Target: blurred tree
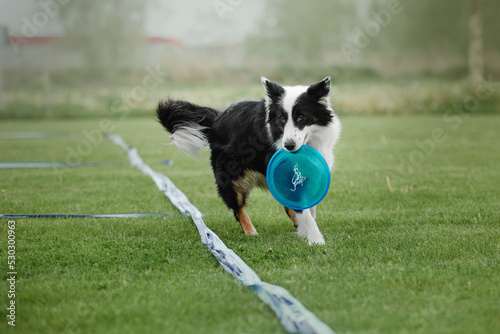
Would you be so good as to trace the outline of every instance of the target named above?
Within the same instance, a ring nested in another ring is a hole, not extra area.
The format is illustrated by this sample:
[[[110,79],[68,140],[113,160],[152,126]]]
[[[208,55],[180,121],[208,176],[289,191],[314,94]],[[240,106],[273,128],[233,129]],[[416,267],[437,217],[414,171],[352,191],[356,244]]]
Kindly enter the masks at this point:
[[[405,54],[412,54],[419,57],[432,59],[433,56],[447,56],[461,54],[466,54],[468,42],[467,31],[469,0],[450,1],[420,0],[418,1],[400,1],[403,9],[400,13],[393,17],[382,33],[371,43],[370,48],[377,51],[382,50],[398,55]],[[374,1],[373,12],[386,8],[393,0]]]
[[[381,63],[388,67],[392,66],[397,62],[416,63],[423,70],[439,61],[447,71],[456,67],[461,74],[467,67],[469,45],[470,47],[469,25],[471,2],[477,0],[421,0],[417,1],[401,0],[342,0],[320,1],[277,0],[270,1],[259,32],[249,40],[250,51],[265,54],[268,58],[279,57],[280,63],[300,64],[323,61],[330,55],[343,53],[342,42],[355,40],[360,34],[364,34],[355,49],[355,56],[359,58],[361,63]],[[494,57],[500,54],[500,39],[498,35],[500,24],[498,17],[500,10],[500,0],[482,0],[484,53],[487,67],[495,66]],[[386,11],[394,5],[401,6],[401,10],[387,18],[377,16],[382,11]],[[380,24],[380,19],[387,20]],[[335,57],[328,57],[334,62]],[[379,22],[378,29],[375,22]],[[322,66],[329,62],[325,61]]]
[[[66,31],[66,46],[72,49],[81,51],[87,64],[87,68],[97,73],[107,68],[116,68],[125,65],[132,65],[139,46],[144,42],[144,14],[147,1],[137,0],[108,0],[104,1],[98,0],[88,0],[84,1],[70,1],[65,6],[61,6],[60,18]]]
[[[279,56],[281,63],[294,64],[306,61],[318,61],[322,59],[327,50],[335,48],[340,38],[347,30],[352,22],[356,20],[356,5],[354,1],[337,0],[324,1],[320,0],[298,1],[277,0],[269,2],[260,26],[260,30],[248,40],[253,52],[259,52],[271,56]]]
[[[483,80],[484,63],[483,50],[482,27],[482,19],[480,5],[480,0],[472,0],[472,4],[470,13],[469,24],[470,39],[469,46],[469,74],[472,85],[477,87]]]
[[[404,10],[388,25],[385,32],[371,44],[366,55],[370,55],[370,50],[395,55],[396,57],[411,56],[417,59],[429,59],[429,63],[438,58],[447,58],[463,64],[465,70],[469,64],[469,76],[475,85],[483,76],[486,55],[493,59],[500,54],[500,40],[497,35],[500,30],[500,21],[498,17],[500,10],[500,0],[473,0],[443,1],[421,0],[417,2],[401,2],[404,6]],[[374,4],[375,9],[384,7],[393,0],[382,0]],[[494,62],[490,60],[490,67],[493,71]]]

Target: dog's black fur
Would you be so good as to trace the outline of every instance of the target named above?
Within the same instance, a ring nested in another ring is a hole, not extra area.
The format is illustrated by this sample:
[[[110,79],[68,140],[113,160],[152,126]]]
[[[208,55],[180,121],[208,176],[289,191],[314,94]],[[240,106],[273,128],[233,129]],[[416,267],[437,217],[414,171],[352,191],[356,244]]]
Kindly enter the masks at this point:
[[[157,109],[157,116],[160,122],[172,135],[174,143],[180,148],[190,152],[195,151],[208,142],[211,150],[211,163],[219,195],[228,207],[233,210],[235,216],[247,234],[257,234],[244,209],[249,192],[254,185],[267,188],[265,180],[267,166],[271,158],[282,146],[289,150],[298,149],[306,140],[299,143],[289,140],[292,144],[288,145],[282,142],[286,124],[292,124],[297,131],[303,131],[305,127],[313,127],[317,129],[326,129],[330,127],[335,116],[327,100],[330,88],[330,77],[320,82],[304,88],[299,95],[294,97],[292,110],[285,110],[284,100],[291,97],[286,96],[289,86],[283,86],[263,78],[262,82],[265,87],[267,98],[259,101],[245,101],[234,104],[222,113],[212,108],[202,107],[185,101],[169,100],[160,102]],[[324,242],[318,229],[314,242]],[[293,212],[287,209],[289,215],[296,224]],[[328,149],[333,149],[334,139]],[[312,134],[305,138],[311,138],[316,135]],[[307,237],[312,232],[304,232]],[[302,211],[296,211],[299,215]]]
[[[211,151],[211,163],[219,194],[227,206],[237,214],[241,208],[245,206],[248,193],[238,194],[243,197],[238,201],[238,195],[234,188],[234,182],[243,179],[247,171],[255,171],[265,176],[268,163],[273,155],[277,150],[274,143],[282,133],[282,129],[276,128],[272,132],[272,140],[269,140],[266,130],[266,113],[264,100],[258,101],[244,101],[232,105],[223,113],[210,108],[202,107],[183,101],[169,100],[158,104],[157,115],[161,123],[170,133],[174,133],[177,128],[194,123],[203,126],[202,132],[206,135]]]

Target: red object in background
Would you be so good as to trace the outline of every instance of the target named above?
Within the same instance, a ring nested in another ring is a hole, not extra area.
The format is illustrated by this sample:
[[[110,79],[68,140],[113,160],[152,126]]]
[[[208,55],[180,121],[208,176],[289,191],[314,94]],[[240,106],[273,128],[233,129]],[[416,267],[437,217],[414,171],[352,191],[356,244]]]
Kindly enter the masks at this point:
[[[63,38],[63,37],[36,36],[34,37],[26,37],[15,35],[10,35],[9,38],[11,44],[16,46],[25,45],[36,45],[38,46],[47,45],[56,40]],[[156,45],[165,44],[175,46],[182,46],[182,42],[177,39],[173,38],[153,37],[146,37],[145,40],[147,44],[152,44]]]

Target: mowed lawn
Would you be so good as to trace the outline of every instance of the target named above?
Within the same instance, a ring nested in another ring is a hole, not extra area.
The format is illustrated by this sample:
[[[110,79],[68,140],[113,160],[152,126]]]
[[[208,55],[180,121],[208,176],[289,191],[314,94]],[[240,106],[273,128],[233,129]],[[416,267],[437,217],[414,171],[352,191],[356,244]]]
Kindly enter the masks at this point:
[[[205,215],[205,223],[264,280],[284,287],[337,333],[498,333],[500,324],[500,115],[448,119],[438,116],[343,116],[343,133],[336,150],[336,165],[329,194],[319,206],[317,220],[327,245],[311,247],[294,235],[295,229],[282,208],[266,191],[254,190],[248,211],[260,236],[247,238],[216,194],[207,153],[196,161],[168,145],[167,135],[153,118],[134,118],[112,122],[113,132],[119,133],[153,169],[167,175]],[[123,165],[56,169],[0,170],[0,214],[41,213],[105,213],[162,212],[169,216],[129,219],[16,219],[17,250],[16,329],[9,328],[6,321],[7,289],[7,219],[1,219],[1,333],[285,333],[276,316],[254,293],[227,274],[202,244],[197,231],[189,218],[180,215],[149,178],[128,164],[125,151],[97,135],[90,144],[84,144],[85,137],[73,136],[37,139],[0,139],[1,161],[76,162],[68,152],[80,149],[82,162],[115,162]],[[0,131],[62,131],[98,133],[100,119],[70,120],[1,121]],[[173,166],[160,164],[165,159],[174,160]]]

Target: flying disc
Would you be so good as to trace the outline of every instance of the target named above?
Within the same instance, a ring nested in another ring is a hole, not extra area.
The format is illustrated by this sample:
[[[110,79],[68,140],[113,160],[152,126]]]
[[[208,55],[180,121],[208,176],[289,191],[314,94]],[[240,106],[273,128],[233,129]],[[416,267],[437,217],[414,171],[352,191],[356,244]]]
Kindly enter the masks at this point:
[[[327,194],[330,184],[331,177],[329,167],[322,155],[315,149],[307,145],[303,145],[300,149],[294,152],[287,151],[282,148],[273,155],[267,167],[267,172],[266,176],[268,187],[271,193],[276,200],[283,205],[291,209],[298,210],[304,210],[318,204]]]

